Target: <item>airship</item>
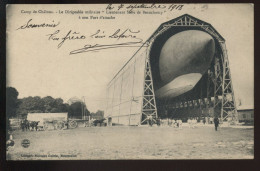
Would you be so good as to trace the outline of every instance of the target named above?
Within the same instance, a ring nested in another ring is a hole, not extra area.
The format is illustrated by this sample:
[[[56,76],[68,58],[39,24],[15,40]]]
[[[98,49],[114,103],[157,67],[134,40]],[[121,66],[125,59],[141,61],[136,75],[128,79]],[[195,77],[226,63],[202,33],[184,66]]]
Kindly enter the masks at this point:
[[[157,82],[155,89],[155,94],[156,98],[161,99],[168,99],[176,97],[193,89],[199,81],[210,66],[215,53],[215,41],[213,37],[207,33],[203,31],[197,30],[187,30],[175,34],[169,37],[161,47],[160,53],[158,55],[156,63],[157,70],[152,72],[159,72],[152,75],[155,75],[154,81]]]

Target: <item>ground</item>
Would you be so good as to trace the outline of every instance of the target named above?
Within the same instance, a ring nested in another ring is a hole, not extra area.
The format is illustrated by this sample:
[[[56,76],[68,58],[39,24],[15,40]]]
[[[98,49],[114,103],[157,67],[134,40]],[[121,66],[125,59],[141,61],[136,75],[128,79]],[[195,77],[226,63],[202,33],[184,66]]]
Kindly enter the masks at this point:
[[[13,139],[15,142],[15,146],[9,149],[7,153],[7,159],[12,160],[66,160],[111,159],[254,159],[254,132],[253,128],[240,128],[222,127],[217,131],[215,131],[213,125],[205,126],[198,126],[194,129],[184,125],[182,129],[170,127],[129,127],[125,126],[117,127],[83,127],[65,130],[33,131],[23,132],[19,130],[13,132]],[[24,138],[30,140],[30,146],[27,148],[22,147],[21,143]]]

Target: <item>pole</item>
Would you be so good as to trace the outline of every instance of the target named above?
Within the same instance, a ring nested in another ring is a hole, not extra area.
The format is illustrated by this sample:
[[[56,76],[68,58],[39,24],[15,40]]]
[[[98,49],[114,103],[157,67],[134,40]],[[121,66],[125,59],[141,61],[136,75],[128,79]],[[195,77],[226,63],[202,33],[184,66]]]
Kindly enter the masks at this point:
[[[85,96],[82,96],[83,100],[82,104],[84,102],[85,105],[84,108],[83,118],[86,119],[86,107]]]
[[[82,115],[82,120],[83,118],[83,102],[81,102]]]

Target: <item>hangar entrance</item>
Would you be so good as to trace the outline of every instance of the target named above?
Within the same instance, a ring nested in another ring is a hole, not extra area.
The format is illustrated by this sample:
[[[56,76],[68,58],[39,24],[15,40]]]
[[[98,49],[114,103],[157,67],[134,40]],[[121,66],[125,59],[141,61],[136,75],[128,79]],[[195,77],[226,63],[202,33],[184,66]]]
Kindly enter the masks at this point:
[[[105,118],[112,117],[112,123],[126,125],[142,125],[154,121],[158,118],[181,118],[206,116],[219,117],[222,122],[230,118],[234,121],[237,121],[237,114],[228,57],[224,39],[210,24],[186,14],[162,24],[158,28],[145,43],[140,46],[140,47],[123,67],[118,72],[107,85],[107,107],[105,113]]]
[[[171,23],[166,23],[161,25],[155,34],[150,51],[150,61],[153,80],[156,103],[158,117],[163,118],[175,118],[188,119],[188,117],[219,117],[221,121],[225,121],[229,118],[237,122],[237,115],[230,71],[225,41],[211,25],[187,15],[185,15]],[[171,70],[176,73],[181,72],[185,75],[192,73],[202,73],[199,81],[195,82],[188,92],[185,86],[180,85],[176,87],[172,84],[189,84],[189,80],[194,79],[195,75],[191,75],[190,79],[188,77],[183,80],[174,81],[183,76],[175,78],[168,75],[172,74],[167,72],[165,77],[164,74],[165,70]],[[198,45],[202,42],[203,36],[210,35],[214,41],[213,48],[212,48],[207,45],[203,51],[205,53],[198,53],[190,62],[188,58],[181,62],[180,61],[180,57],[185,58],[185,54],[188,57],[193,57]],[[175,70],[166,65],[171,62],[169,58],[175,58],[171,67],[178,68]],[[213,56],[209,63],[202,57],[203,55],[207,58],[211,55]],[[168,60],[164,64],[161,58],[165,58],[164,50]],[[191,44],[194,34],[199,35],[195,38],[194,45]],[[185,51],[192,51],[191,55]],[[204,71],[199,70],[203,67],[205,67]],[[214,52],[211,54],[210,55],[209,49]],[[167,48],[167,43],[170,44],[165,51],[165,47]],[[165,81],[163,77],[170,79]],[[173,49],[176,45],[178,49]],[[203,58],[199,60],[194,58]],[[201,64],[205,62],[205,66]],[[175,65],[175,60],[178,64]],[[171,47],[173,50],[169,50]]]

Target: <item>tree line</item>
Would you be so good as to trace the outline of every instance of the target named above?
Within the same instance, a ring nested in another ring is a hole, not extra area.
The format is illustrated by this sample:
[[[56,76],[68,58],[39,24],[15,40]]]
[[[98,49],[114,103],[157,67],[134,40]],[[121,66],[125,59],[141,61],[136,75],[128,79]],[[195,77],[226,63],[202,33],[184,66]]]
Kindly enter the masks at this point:
[[[69,118],[73,117],[74,118],[81,118],[82,114],[82,110],[86,113],[87,117],[90,113],[85,104],[81,102],[76,102],[69,105],[68,103],[64,103],[63,99],[59,98],[54,98],[50,96],[47,96],[42,98],[38,96],[34,96],[34,97],[31,96],[19,99],[18,98],[19,93],[18,92],[15,88],[11,87],[7,87],[6,90],[6,113],[7,119],[13,117],[23,117],[27,116],[28,113],[53,113],[68,112]]]

